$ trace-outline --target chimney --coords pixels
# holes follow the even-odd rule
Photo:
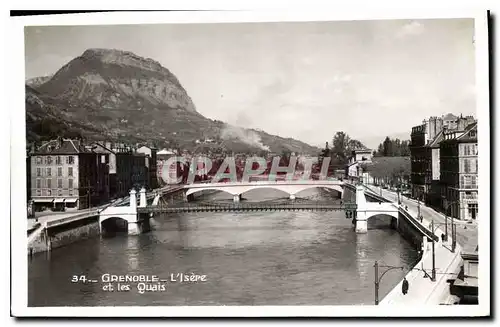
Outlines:
[[[437,130],[438,132],[442,130],[443,128],[443,119],[441,118],[436,117],[436,122]]]
[[[431,116],[429,119],[429,127],[428,131],[429,137],[428,135],[430,141],[431,140],[434,138],[436,129],[436,122],[435,118]]]

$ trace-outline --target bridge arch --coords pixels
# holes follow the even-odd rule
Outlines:
[[[398,219],[399,217],[398,212],[389,211],[387,212],[367,212],[366,215],[366,219],[369,220],[374,217],[381,216],[389,216],[393,218]]]
[[[292,194],[297,194],[304,191],[316,188],[327,189],[333,190],[336,191],[342,195],[343,194],[343,190],[341,186],[337,185],[305,185],[301,187],[295,192]]]
[[[189,188],[186,193],[186,196],[202,191],[213,190],[224,192],[229,194],[233,196],[242,194],[253,190],[260,189],[272,189],[276,190],[281,191],[289,195],[294,195],[298,193],[309,189],[318,188],[325,188],[334,190],[342,194],[343,192],[341,185],[323,184],[294,184],[290,185],[284,184],[266,184],[262,185],[239,185],[217,186],[197,187]]]
[[[252,191],[259,190],[272,190],[279,191],[285,194],[289,195],[291,194],[287,191],[276,186],[272,185],[265,185],[261,186],[250,186],[244,189],[242,193],[239,194],[244,194]]]
[[[390,212],[386,213],[376,213],[369,216],[368,215],[367,224],[367,229],[377,229],[396,228],[398,219],[397,214],[389,213]]]
[[[187,196],[203,191],[214,191],[212,190],[223,192],[233,196],[241,194],[242,193],[235,193],[233,189],[232,191],[232,188],[220,187],[207,187],[205,188],[191,188],[186,191],[186,196]]]
[[[100,218],[100,226],[101,234],[106,235],[114,234],[117,232],[126,232],[128,231],[128,227],[129,221],[127,217],[119,216],[110,216],[103,219]]]
[[[124,206],[117,207],[111,206],[105,209],[99,213],[99,223],[101,224],[105,221],[109,219],[115,218],[119,218],[128,222],[128,223],[132,223],[137,222],[137,211],[136,207]]]

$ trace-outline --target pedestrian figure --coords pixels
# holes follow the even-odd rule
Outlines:
[[[444,242],[445,236],[442,232],[441,237],[442,242]]]
[[[406,295],[408,291],[409,286],[408,282],[406,278],[404,278],[402,285],[402,291],[403,295]]]
[[[407,204],[405,207],[406,212],[408,209]]]

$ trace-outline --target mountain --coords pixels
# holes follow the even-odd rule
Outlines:
[[[297,140],[280,138],[260,131],[239,128],[220,121],[209,119],[198,113],[192,100],[175,75],[156,61],[142,57],[130,52],[112,49],[88,49],[80,56],[73,59],[51,76],[32,79],[26,82],[27,135],[28,141],[47,139],[58,133],[65,135],[76,135],[95,140],[107,139],[133,142],[140,141],[153,141],[160,146],[176,146],[182,148],[193,149],[198,146],[196,140],[211,139],[228,150],[239,152],[272,151],[276,152],[289,151],[316,154],[318,149]]]
[[[25,99],[26,111],[26,130],[28,142],[54,138],[60,135],[77,138],[86,135],[92,138],[98,137],[102,131],[95,128],[90,124],[86,125],[72,120],[68,118],[58,105],[42,100],[41,94],[33,88],[26,85],[25,90],[26,95]]]
[[[53,77],[50,75],[48,76],[42,76],[29,79],[26,81],[26,85],[35,88],[43,84]]]

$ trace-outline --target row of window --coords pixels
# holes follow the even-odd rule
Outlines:
[[[467,189],[477,189],[478,187],[477,180],[477,176],[475,175],[461,175],[460,178],[460,188]]]
[[[478,151],[477,144],[470,144],[466,143],[464,144],[460,144],[460,155],[468,156],[473,155],[477,155],[478,153]]]
[[[478,162],[477,158],[464,158],[463,161],[463,172],[466,173],[477,173],[478,171]]]
[[[36,164],[44,164],[51,165],[54,161],[55,159],[55,164],[57,165],[61,165],[63,164],[63,160],[65,160],[66,164],[74,164],[75,160],[74,156],[54,156],[56,157],[50,156],[36,156]]]
[[[52,179],[46,179],[44,185],[42,185],[42,179],[37,179],[36,182],[36,187],[37,189],[46,188],[50,189],[53,188],[52,183]],[[63,179],[57,179],[57,188],[63,189]],[[73,189],[73,179],[68,179],[68,187],[69,189]]]
[[[466,191],[468,192],[461,192],[461,199],[468,200],[474,200],[478,199],[478,193],[476,192]]]
[[[63,189],[57,189],[56,193],[55,191],[54,193],[52,189],[36,189],[36,195],[39,196],[55,196],[57,193],[57,196],[63,196]],[[68,191],[68,195],[71,196],[72,196],[78,193],[73,190],[74,189],[69,189]]]
[[[48,176],[52,176],[52,168],[49,167],[49,168],[42,169],[44,168],[36,168],[36,177]],[[63,167],[58,167],[57,170],[57,175],[58,177],[62,177],[63,175]],[[68,167],[68,172],[67,176],[73,176],[73,167]],[[45,172],[45,175],[43,175],[43,172]]]

